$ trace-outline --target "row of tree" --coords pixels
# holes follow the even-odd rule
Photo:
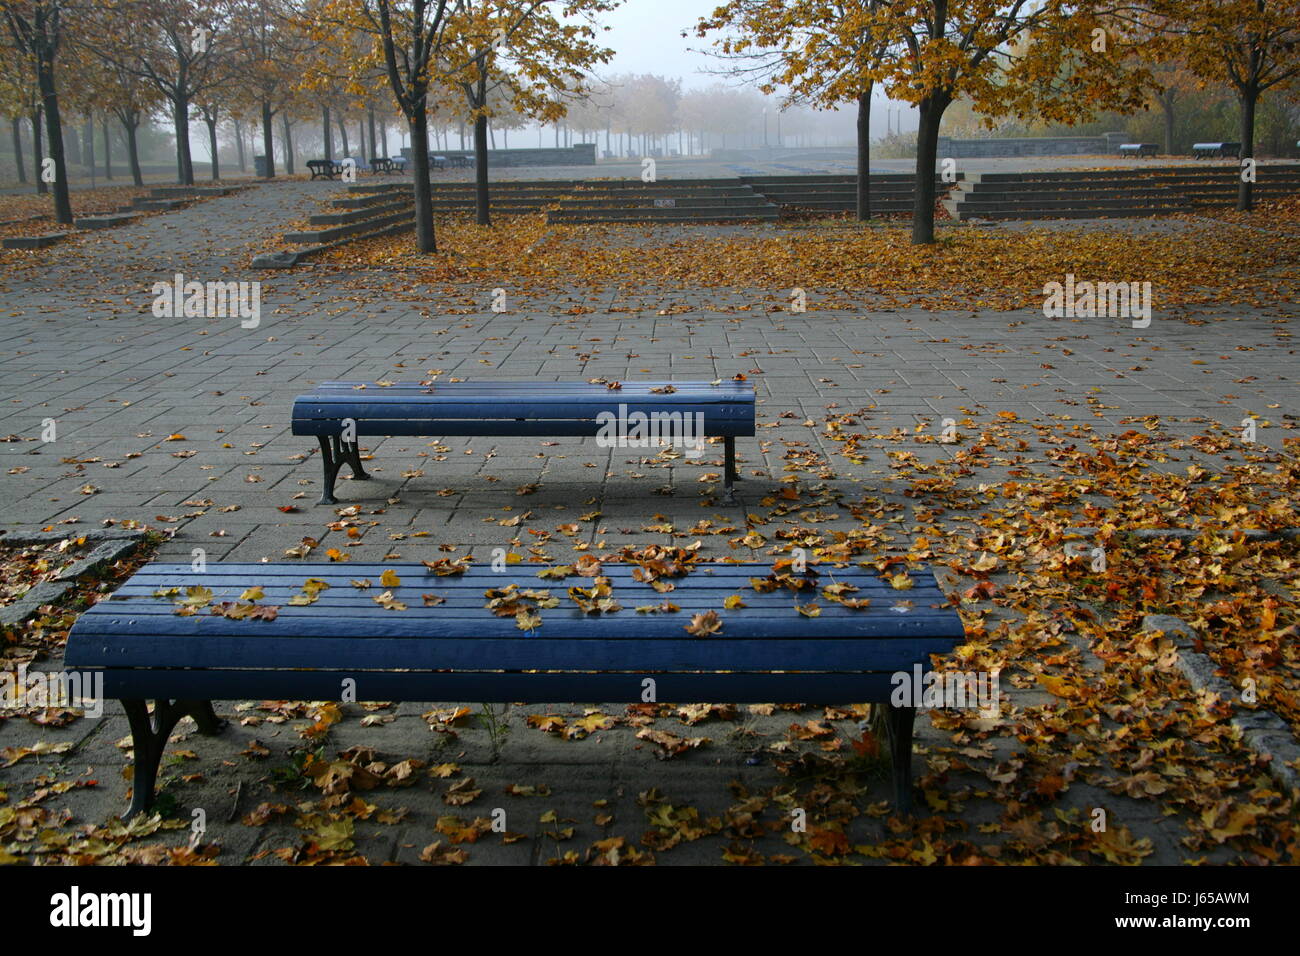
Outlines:
[[[932,243],[938,132],[947,108],[962,99],[989,124],[1009,115],[1074,126],[1106,110],[1129,113],[1146,108],[1154,96],[1168,95],[1168,73],[1180,66],[1202,83],[1226,83],[1238,97],[1243,160],[1254,157],[1255,114],[1261,95],[1277,87],[1293,91],[1300,72],[1300,1],[1288,0],[936,0],[902,4],[888,0],[729,0],[697,25],[699,36],[713,35],[720,54],[738,75],[750,77],[765,91],[784,90],[792,99],[824,107],[856,102],[858,110],[859,217],[869,217],[869,112],[873,92],[881,87],[890,99],[908,102],[919,110],[913,242]],[[1238,198],[1238,208],[1250,209],[1253,180],[1243,175]]]
[[[489,122],[505,133],[530,121],[619,136],[646,151],[683,128],[718,139],[744,131],[761,99],[733,88],[683,94],[679,83],[650,75],[597,83],[592,73],[614,53],[599,43],[600,16],[622,0],[0,0],[6,44],[0,50],[0,103],[32,121],[36,156],[53,164],[56,216],[71,221],[59,99],[66,96],[80,115],[113,114],[123,127],[134,167],[136,130],[144,118],[164,108],[172,116],[178,181],[193,183],[189,128],[192,114],[206,122],[214,167],[221,116],[258,116],[268,176],[274,174],[274,119],[281,118],[287,158],[292,159],[292,122],[319,109],[325,154],[332,155],[331,112],[367,110],[375,150],[375,116],[400,115],[411,144],[419,250],[436,252],[428,171],[429,147],[454,129],[472,129],[479,223],[489,223],[488,167]],[[932,242],[938,131],[947,108],[961,101],[989,125],[1008,117],[1075,126],[1109,110],[1127,114],[1178,96],[1180,78],[1229,86],[1239,102],[1242,157],[1253,158],[1256,105],[1268,89],[1294,90],[1300,71],[1300,0],[917,0],[728,0],[694,27],[698,36],[711,39],[723,71],[795,106],[819,110],[856,105],[860,217],[869,218],[870,107],[874,92],[916,106],[918,118],[913,242]],[[1244,176],[1238,205],[1249,209],[1252,185]],[[43,125],[50,155],[43,157],[39,137]]]

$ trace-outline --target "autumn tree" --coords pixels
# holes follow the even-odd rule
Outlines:
[[[1266,91],[1294,85],[1300,77],[1300,3],[1295,0],[1157,0],[1152,5],[1154,14],[1164,19],[1179,42],[1176,49],[1194,73],[1206,80],[1227,83],[1236,94],[1240,108],[1241,159],[1246,160],[1254,158],[1256,116],[1259,100]],[[1237,209],[1250,210],[1253,204],[1253,177],[1242,176],[1238,188]]]
[[[900,42],[895,19],[882,13],[893,5],[890,0],[730,0],[696,25],[699,36],[721,30],[727,34],[715,40],[718,55],[728,63],[728,72],[756,83],[765,94],[784,89],[788,100],[824,110],[851,101],[857,108],[857,218],[869,220],[870,108],[873,89],[882,76],[891,45]]]
[[[56,63],[60,49],[66,40],[68,4],[63,0],[0,0],[0,8],[15,48],[27,58],[34,72],[49,144],[49,152],[54,168],[53,194],[56,222],[70,225],[73,221],[63,140],[63,129],[56,78]]]
[[[211,89],[225,81],[234,66],[232,58],[218,55],[230,42],[227,29],[228,0],[101,0],[106,32],[83,40],[98,56],[151,83],[170,106],[176,141],[177,180],[185,186],[194,183],[189,127],[191,106]]]
[[[919,110],[912,236],[914,244],[933,243],[938,130],[945,111],[958,97],[967,96],[976,112],[988,116],[1036,116],[1070,124],[1106,108],[1131,111],[1141,108],[1151,87],[1150,71],[1126,58],[1126,50],[1110,4],[1061,0],[923,0],[918,3],[887,5],[874,11],[876,36],[887,38],[890,52],[880,73],[889,97],[913,103]]]
[[[533,0],[521,3],[516,0],[458,0],[446,42],[433,62],[439,73],[439,83],[458,87],[464,94],[468,120],[472,123],[475,155],[476,217],[478,224],[490,224],[488,169],[488,124],[494,109],[535,117],[540,121],[553,120],[563,114],[565,97],[580,95],[590,67],[608,60],[614,52],[595,43],[595,14],[613,9],[621,0]]]
[[[32,125],[33,143],[34,179],[39,193],[48,192],[47,185],[40,176],[41,153],[40,118],[40,96],[34,69],[29,57],[15,46],[7,32],[0,31],[0,112],[10,119],[12,144],[18,181],[25,184],[28,180],[23,151],[22,122],[27,119]]]

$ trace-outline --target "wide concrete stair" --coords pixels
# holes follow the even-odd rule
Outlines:
[[[169,211],[182,208],[189,203],[199,199],[224,196],[234,191],[233,187],[213,186],[166,186],[152,188],[148,196],[135,198],[130,206],[122,207],[121,212],[132,210],[151,211]]]
[[[1235,165],[1208,168],[1176,167],[1136,170],[1060,171],[1036,173],[971,173],[943,202],[953,219],[1018,220],[1061,218],[1107,218],[1164,216],[1216,208],[1232,208],[1237,198],[1240,170]],[[1254,197],[1256,202],[1280,199],[1300,192],[1300,164],[1257,165]]]
[[[788,176],[745,176],[740,179],[788,215],[808,212],[855,212],[857,207],[857,179],[855,175],[824,174]],[[868,177],[870,213],[874,216],[909,214],[913,211],[915,178],[911,173],[872,175]],[[941,197],[954,185],[936,174],[936,196]],[[963,174],[957,173],[957,181],[961,181]]]
[[[779,218],[779,209],[751,186],[734,180],[683,180],[647,183],[636,180],[593,181],[580,184],[547,213],[548,223],[632,223],[643,222],[666,223],[715,223],[775,220]]]

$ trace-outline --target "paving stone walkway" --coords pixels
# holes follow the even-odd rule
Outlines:
[[[741,543],[747,520],[790,477],[824,490],[805,518],[829,535],[861,526],[846,503],[869,501],[893,533],[907,539],[925,506],[890,455],[907,451],[919,463],[951,459],[963,446],[928,441],[949,417],[970,433],[998,417],[1120,434],[1152,415],[1169,435],[1199,435],[1211,420],[1231,431],[1252,414],[1280,426],[1300,414],[1300,383],[1288,315],[1261,310],[1205,311],[1194,323],[1157,313],[1146,330],[1110,319],[1050,320],[1036,313],[825,312],[716,312],[720,307],[760,302],[777,290],[624,295],[577,292],[534,298],[514,312],[492,314],[486,287],[420,303],[394,300],[379,285],[329,273],[261,274],[245,270],[250,251],[311,208],[330,183],[262,186],[92,237],[49,257],[47,268],[5,274],[0,357],[0,514],[3,528],[81,528],[136,522],[173,531],[158,557],[186,561],[201,547],[209,560],[280,561],[306,537],[361,561],[417,561],[467,553],[489,561],[494,548],[570,561],[575,540],[598,552],[653,543],[685,545],[700,522],[732,533],[700,535],[705,556],[763,560],[769,552]],[[664,802],[728,820],[720,831],[660,854],[660,862],[717,862],[737,840],[775,855],[789,850],[780,834],[744,834],[733,819],[746,794],[785,786],[767,760],[750,765],[756,733],[777,736],[810,713],[751,714],[743,724],[672,725],[682,736],[717,736],[712,745],[662,765],[626,724],[571,741],[523,725],[530,712],[582,716],[583,705],[513,709],[504,751],[494,760],[487,730],[464,720],[431,733],[425,704],[384,709],[375,724],[355,705],[331,732],[326,755],[354,746],[372,747],[385,759],[459,764],[485,795],[462,809],[450,805],[446,779],[363,795],[386,808],[411,808],[395,825],[358,826],[356,848],[371,861],[414,861],[435,838],[434,823],[449,812],[470,820],[500,806],[527,841],[484,840],[470,848],[471,862],[543,862],[618,835],[638,841]],[[755,383],[760,403],[758,438],[740,441],[740,507],[725,508],[719,498],[720,446],[698,461],[598,449],[590,439],[371,440],[373,482],[340,481],[338,508],[319,507],[319,453],[288,431],[291,399],[314,383],[332,379],[717,379],[740,373]],[[313,796],[272,791],[271,768],[287,765],[299,737],[285,716],[227,702],[218,711],[249,720],[218,739],[188,738],[173,772],[207,772],[173,789],[184,807],[204,806],[226,863],[295,843],[287,821],[265,828],[231,822],[266,801],[293,804]],[[0,724],[0,743],[25,745],[38,736],[76,742],[64,768],[96,767],[99,786],[70,793],[66,804],[80,820],[99,821],[124,807],[124,717],[111,705],[105,718],[45,732],[17,720]],[[199,280],[262,279],[262,324],[243,330],[236,319],[154,318],[149,288],[177,271]],[[1124,802],[1123,820],[1156,846],[1147,862],[1179,863],[1186,855],[1152,803]],[[1028,428],[1023,448],[981,466],[971,486],[1024,476],[1024,459],[1050,471],[1050,441]],[[863,465],[847,460],[827,427],[828,415],[849,414],[872,436]],[[867,843],[890,831],[882,810],[858,817],[851,841]],[[946,735],[919,721],[919,762]],[[868,779],[862,805],[880,807],[888,780]],[[997,817],[990,800],[964,818],[970,827]],[[37,773],[31,761],[4,773],[11,786]],[[1286,430],[1263,426],[1258,441],[1278,449]],[[1036,692],[1005,687],[1013,707],[1026,706]],[[574,539],[555,530],[596,512]],[[509,786],[549,788],[549,796],[510,795]],[[1080,787],[1071,805],[1085,809],[1099,797]],[[45,419],[56,421],[57,441],[40,441]],[[1196,456],[1184,455],[1159,466],[1183,471]],[[267,759],[252,759],[254,738],[270,750]]]

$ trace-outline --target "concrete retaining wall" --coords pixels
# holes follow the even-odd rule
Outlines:
[[[488,150],[488,168],[543,166],[596,165],[596,145],[592,143],[583,143],[565,148],[537,148]],[[459,157],[464,157],[473,162],[474,154],[473,150],[450,150],[430,149],[432,155],[445,157],[450,160]],[[401,152],[409,164],[412,158],[411,147],[403,147]]]

